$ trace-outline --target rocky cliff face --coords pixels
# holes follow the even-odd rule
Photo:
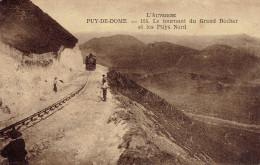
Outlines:
[[[21,118],[35,111],[28,107],[36,107],[41,106],[41,102],[53,93],[53,80],[56,77],[65,83],[60,83],[60,89],[66,84],[72,81],[75,81],[75,75],[84,68],[80,51],[76,45],[77,39],[54,20],[31,2],[30,0],[2,0],[0,3],[0,68],[1,72],[0,81],[0,97],[3,101],[11,110],[11,114],[4,114],[0,111],[0,126],[3,127],[18,120],[16,117]]]
[[[26,55],[34,53],[39,54],[50,52],[58,52],[61,46],[63,46],[66,48],[73,48],[78,40],[48,15],[42,11],[39,7],[35,6],[30,0],[2,0],[0,3],[0,39],[3,43],[20,51]]]

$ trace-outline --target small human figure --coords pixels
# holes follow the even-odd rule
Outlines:
[[[102,86],[106,81],[107,79],[103,73],[102,78],[103,76],[102,81]]]
[[[10,108],[6,105],[4,107],[2,99],[0,97],[0,110],[4,113],[10,114],[11,112]]]
[[[59,90],[57,88],[58,80],[56,76],[54,79],[53,85],[54,85],[53,91],[57,92]],[[64,83],[64,81],[63,80],[59,80],[59,82]]]
[[[54,80],[53,84],[54,86],[53,91],[57,92],[57,77],[55,77]]]
[[[3,104],[3,102],[1,98],[0,99],[0,109],[4,109]]]
[[[13,140],[1,150],[0,153],[2,157],[7,158],[9,165],[29,165],[28,160],[27,162],[25,158],[27,154],[27,152],[25,149],[25,142],[23,138],[21,137],[22,135],[22,133],[17,130],[12,130],[8,132],[7,135],[9,137]]]
[[[1,98],[0,99],[0,108],[4,107],[3,106],[3,102]]]
[[[105,80],[101,88],[102,88],[103,92],[103,101],[106,101],[107,90],[108,86],[107,81]]]
[[[89,58],[92,58],[93,56],[92,52],[91,54],[90,52]]]
[[[10,108],[6,105],[5,105],[3,109],[3,113],[10,114],[11,112]]]

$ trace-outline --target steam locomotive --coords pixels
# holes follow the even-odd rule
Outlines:
[[[91,54],[88,56],[86,56],[85,62],[86,66],[86,70],[90,71],[94,71],[96,68],[96,58],[93,54],[89,53]]]

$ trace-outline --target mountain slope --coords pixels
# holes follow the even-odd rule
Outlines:
[[[128,42],[118,42],[121,38],[125,41],[129,38],[133,39],[133,37],[124,35],[107,37],[96,38],[94,46],[92,39],[81,45],[81,52],[87,54],[91,49],[97,51],[98,62],[109,67],[114,67],[140,84],[164,98],[171,103],[177,106],[184,112],[210,116],[228,120],[250,124],[258,124],[260,120],[257,120],[259,96],[258,92],[259,88],[255,82],[259,81],[260,77],[260,58],[245,51],[226,45],[221,45],[217,44],[209,46],[202,50],[197,50],[174,44],[167,42],[157,42],[146,44],[140,42],[140,40],[135,39],[136,44],[135,48],[129,46]],[[103,41],[110,41],[107,48]]]
[[[89,40],[80,46],[81,52],[86,55],[93,50],[96,54],[99,62],[103,65],[120,69],[137,70],[141,70],[149,73],[153,72],[164,71],[167,69],[173,68],[187,72],[211,75],[221,77],[228,77],[236,79],[255,79],[259,78],[258,72],[260,71],[260,58],[241,50],[224,45],[212,45],[200,51],[183,46],[178,45],[167,42],[157,42],[145,44],[131,36],[123,35],[116,35],[114,36],[97,38]]]
[[[144,43],[134,38],[134,37],[122,35],[114,35],[116,36],[108,37],[94,38],[89,41],[88,43],[82,44],[80,46],[80,50],[81,48],[83,54],[87,55],[91,52],[95,52],[97,55],[98,60],[102,65],[107,66],[114,66],[125,67],[126,63],[130,67],[135,64],[136,60],[135,59],[139,54],[142,50]],[[124,56],[121,55],[124,54]]]
[[[257,164],[260,160],[256,157],[259,153],[257,149],[259,145],[259,140],[257,140],[257,133],[247,131],[220,125],[210,125],[191,119],[184,114],[177,108],[169,104],[163,99],[129,79],[128,79],[115,70],[111,70],[108,74],[108,78],[113,95],[122,103],[122,107],[130,110],[126,111],[117,112],[115,116],[111,119],[116,123],[122,119],[127,123],[131,123],[136,127],[130,127],[129,133],[124,136],[124,142],[122,146],[125,150],[119,160],[119,164],[206,164]],[[168,139],[164,141],[162,137]],[[140,112],[144,113],[141,116]],[[168,144],[169,148],[166,147]]]
[[[221,45],[212,45],[202,50],[199,55],[198,58],[200,58],[200,62],[197,64],[200,66],[200,70],[203,70],[204,73],[211,74],[218,76],[223,76],[235,78],[246,79],[250,79],[248,80],[255,79],[258,75],[259,70],[260,72],[260,58],[258,58],[258,57],[235,48],[229,47],[231,46]]]
[[[160,42],[168,42],[176,44],[181,45],[195,49],[200,50],[204,49],[209,46],[217,44],[220,45],[227,45],[257,56],[260,57],[260,40],[259,38],[250,36],[246,34],[226,35],[216,35],[192,36],[184,35],[178,36],[180,35],[156,34],[130,34],[141,41],[145,43]],[[79,43],[81,44],[95,37],[110,36],[117,34],[115,33],[103,32],[95,33],[91,32],[91,33],[86,32],[84,33],[76,33],[75,35],[79,39]]]
[[[139,68],[148,70],[150,69],[162,67],[162,68],[173,67],[179,59],[183,56],[190,58],[189,56],[192,56],[198,53],[198,51],[193,49],[187,48],[179,45],[175,45],[167,42],[162,42],[147,44],[145,44],[131,36],[123,35],[116,35],[116,36],[96,38],[90,40],[85,43],[80,45],[80,49],[82,50],[82,53],[88,53],[91,51],[95,52],[99,58],[100,63],[106,66],[112,66],[121,69],[128,69]]]
[[[194,36],[185,36],[165,35],[148,35],[136,34],[135,37],[141,40],[146,43],[155,42],[165,41],[189,47],[200,50],[204,49],[209,46],[217,44],[220,45],[226,45],[246,51],[248,53],[253,54],[259,57],[260,57],[259,49],[260,47],[260,39],[255,37],[250,36],[245,34],[229,35],[222,35]]]

